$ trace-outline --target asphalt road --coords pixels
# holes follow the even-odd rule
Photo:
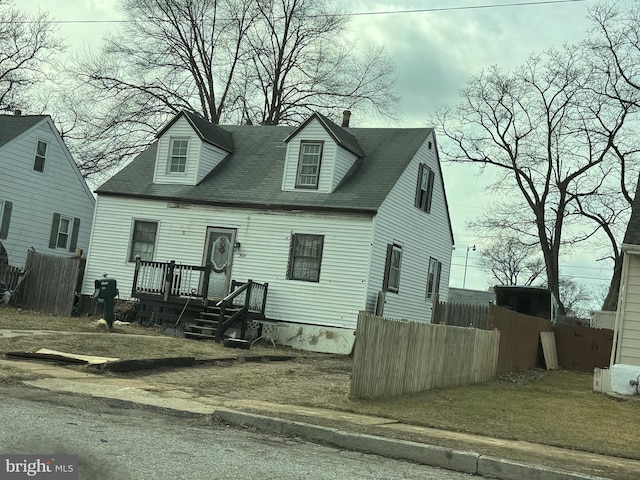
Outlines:
[[[249,430],[240,430],[211,422],[201,417],[181,416],[144,409],[134,405],[106,400],[55,394],[21,387],[2,388],[0,395],[0,453],[67,453],[80,455],[80,479],[88,480],[215,479],[340,480],[383,479],[460,480],[478,477],[385,458],[340,450],[288,438],[266,435]]]

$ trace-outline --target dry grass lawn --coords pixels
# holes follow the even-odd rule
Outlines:
[[[72,319],[40,315],[0,307],[0,329],[40,329],[74,331],[79,333],[7,338],[0,338],[0,352],[47,348],[79,354],[102,355],[126,359],[177,356],[194,356],[200,359],[272,354],[296,355],[296,360],[285,362],[251,363],[240,361],[215,365],[203,365],[187,369],[164,369],[125,374],[125,377],[140,378],[157,385],[170,384],[198,395],[213,395],[236,399],[251,399],[320,407],[384,417],[411,424],[507,439],[521,440],[640,460],[640,438],[637,434],[640,401],[616,401],[592,391],[592,375],[587,373],[534,371],[511,375],[486,384],[438,390],[384,400],[352,400],[348,399],[351,362],[350,357],[338,357],[257,345],[249,351],[228,349],[211,342],[202,342],[163,336],[151,329],[132,325],[117,328],[122,335],[103,334],[87,335],[79,332],[96,332],[91,319]],[[9,373],[0,371],[0,383],[7,378],[16,381]]]

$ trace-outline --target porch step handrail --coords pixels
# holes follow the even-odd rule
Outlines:
[[[249,279],[244,283],[233,280],[231,287],[232,291],[215,305],[220,308],[218,324],[216,331],[216,341],[220,342],[227,329],[236,321],[241,321],[241,338],[245,339],[246,330],[250,312],[263,317],[266,304],[266,296],[268,284],[260,284]],[[229,306],[241,307],[226,319],[226,311]],[[235,304],[234,300],[238,299],[243,292],[245,294],[243,304],[239,305]],[[254,292],[259,294],[259,298],[255,298]],[[260,305],[256,307],[256,302]]]

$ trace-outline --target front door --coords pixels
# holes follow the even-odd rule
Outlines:
[[[223,299],[229,292],[231,277],[231,271],[236,233],[236,229],[230,229],[214,227],[208,227],[206,237],[203,266],[210,262],[212,265],[209,279],[208,294],[208,299]]]

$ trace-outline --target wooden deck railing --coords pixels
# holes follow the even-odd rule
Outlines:
[[[202,266],[179,264],[174,261],[166,262],[146,261],[137,259],[135,269],[131,295],[135,298],[140,298],[144,296],[152,296],[167,301],[181,297],[188,297],[201,299],[204,305],[207,306],[209,278],[211,271],[211,264]],[[230,294],[222,300],[225,306],[246,307],[246,312],[260,315],[264,315],[266,303],[268,284],[261,284],[250,280],[243,282],[232,280]]]
[[[201,298],[206,303],[211,265],[202,266],[178,264],[174,261],[166,262],[144,261],[137,258],[132,288],[132,297],[137,298],[144,294],[161,296],[166,302],[171,297],[188,297]]]

